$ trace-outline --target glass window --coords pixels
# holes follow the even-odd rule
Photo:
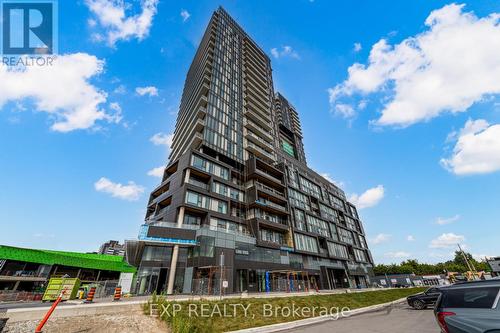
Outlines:
[[[297,188],[299,187],[298,182],[298,177],[296,172],[292,167],[288,167],[287,170],[288,178],[290,185]]]
[[[295,246],[297,250],[319,253],[318,246],[316,238],[309,236],[297,233],[295,233],[294,236],[295,242]]]
[[[196,216],[188,214],[185,214],[184,217],[184,224],[193,225],[200,225],[201,223],[201,217]]]
[[[343,211],[345,211],[344,203],[342,200],[331,194],[329,196],[331,205],[335,207],[337,209]]]
[[[289,198],[289,200],[291,204],[300,208],[305,209],[309,211],[311,210],[310,207],[309,198],[305,195],[291,188],[288,188]]]
[[[232,199],[244,202],[244,194],[243,192],[218,182],[213,182],[212,185],[212,191],[221,195],[232,198]]]
[[[474,288],[468,288],[447,290],[443,293],[442,298],[441,306],[445,308],[487,308],[491,309],[494,303],[499,291],[499,287],[478,287]]]
[[[344,245],[339,244],[331,242],[327,242],[327,245],[330,256],[335,257],[344,258],[348,258],[348,251],[346,246]]]
[[[207,161],[204,159],[203,159],[196,155],[193,155],[192,158],[192,166],[194,166],[194,167],[205,171],[207,170],[206,165]]]
[[[295,227],[300,230],[305,231],[307,231],[306,227],[306,223],[305,216],[304,212],[298,209],[294,209],[295,221]]]
[[[365,251],[357,249],[354,249],[354,254],[356,261],[365,262],[367,262],[367,259]]]
[[[197,238],[200,245],[194,256],[197,257],[198,255],[202,257],[214,257],[214,253],[215,239],[214,237],[202,236],[201,236]]]
[[[359,219],[359,217],[357,211],[355,207],[351,205],[349,205],[349,207],[351,211],[351,215],[357,219]]]
[[[228,169],[217,164],[207,160],[197,155],[193,154],[192,156],[191,165],[196,168],[201,170],[207,172],[224,179],[229,181],[229,171]]]
[[[222,213],[227,214],[227,203],[223,201],[213,198],[208,197],[191,191],[187,191],[186,199],[186,203],[202,208],[208,209]]]
[[[201,201],[201,195],[198,194],[193,192],[187,192],[187,194],[186,203],[193,204],[191,205],[201,206],[202,202]]]
[[[284,246],[285,242],[284,235],[281,233],[272,230],[264,229],[260,229],[259,231],[261,240],[271,242],[277,243]]]
[[[334,223],[329,223],[331,234],[331,238],[335,240],[339,240],[337,229],[337,228]]]
[[[352,218],[348,216],[345,216],[346,223],[347,227],[353,230],[359,231],[358,223]]]
[[[355,245],[353,237],[352,232],[342,228],[338,228],[339,230],[340,236],[340,240],[346,243],[353,245]]]
[[[295,157],[295,151],[293,146],[288,141],[284,140],[282,140],[282,147],[283,151],[290,155],[290,156]]]
[[[321,214],[322,217],[335,222],[338,220],[337,216],[337,212],[333,209],[332,208],[321,203],[320,202],[319,206]]]
[[[301,176],[300,177],[301,189],[306,192],[315,197],[321,199],[321,192],[320,187],[315,184],[307,179]]]
[[[171,247],[161,246],[146,246],[144,249],[142,257],[143,262],[144,261],[170,261],[171,253],[172,253],[172,249]]]
[[[365,239],[362,235],[358,235],[360,247],[364,248],[365,249],[367,248],[367,244]]]
[[[330,237],[329,228],[327,222],[324,221],[312,216],[308,215],[306,215],[308,231],[322,235],[326,237]]]
[[[239,233],[247,235],[249,235],[249,233],[248,229],[246,225],[244,225],[230,221],[217,218],[211,218],[210,221],[210,225],[214,230],[218,231],[234,233]]]
[[[218,205],[217,211],[220,213],[222,213],[226,214],[227,212],[227,204],[225,202],[219,201],[218,202],[217,201]]]

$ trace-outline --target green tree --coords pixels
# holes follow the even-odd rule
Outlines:
[[[411,274],[413,273],[417,275],[436,274],[442,274],[445,272],[453,272],[464,273],[469,270],[465,260],[461,252],[456,251],[453,259],[448,261],[435,264],[421,263],[414,259],[409,259],[398,264],[393,263],[388,265],[381,264],[374,266],[374,275],[395,274]],[[476,261],[470,253],[465,252],[465,255],[470,264],[474,266],[477,271],[491,271],[491,269],[486,261]]]

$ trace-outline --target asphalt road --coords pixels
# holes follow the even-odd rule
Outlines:
[[[334,321],[330,321],[319,324],[304,327],[290,331],[296,333],[327,333],[338,332],[345,333],[349,332],[378,333],[399,333],[403,332],[434,333],[439,333],[439,329],[433,313],[433,309],[419,310],[414,310],[404,303],[397,304],[399,305],[394,305],[392,309],[386,309],[374,312],[359,315]]]

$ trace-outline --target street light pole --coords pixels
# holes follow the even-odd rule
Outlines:
[[[220,298],[222,301],[222,294],[223,282],[223,278],[224,260],[224,254],[222,250],[220,257]]]

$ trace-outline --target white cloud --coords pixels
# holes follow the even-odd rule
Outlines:
[[[441,159],[441,165],[451,172],[458,175],[484,174],[494,172],[500,170],[500,124],[491,125],[483,119],[477,120],[468,120],[463,128],[459,133],[453,132],[448,136],[448,140],[457,139],[456,144],[450,157]]]
[[[432,240],[429,246],[431,248],[450,248],[457,247],[457,244],[461,243],[465,241],[465,237],[462,235],[457,235],[453,233],[444,233],[438,237],[437,238]]]
[[[164,166],[159,166],[161,167],[154,168],[148,171],[147,174],[147,175],[160,178],[164,176],[163,175],[165,168]]]
[[[125,86],[125,85],[122,84],[120,85],[116,88],[115,88],[113,92],[116,94],[122,95],[126,94],[127,90]]]
[[[134,182],[130,181],[127,185],[123,185],[119,183],[114,183],[107,178],[101,177],[94,185],[95,191],[111,194],[111,196],[122,199],[132,201],[138,200],[140,196],[144,191],[143,187],[135,184]]]
[[[406,258],[410,257],[411,254],[407,252],[401,251],[398,251],[394,252],[389,252],[385,254],[386,257],[398,259]]]
[[[283,46],[281,49],[277,48],[272,48],[271,50],[271,54],[274,58],[278,59],[280,58],[289,57],[295,59],[300,59],[300,57],[298,53],[290,46]]]
[[[407,241],[415,241],[415,237],[412,235],[408,235],[407,237]]]
[[[174,134],[157,133],[157,134],[150,138],[150,141],[155,145],[164,145],[168,147],[170,149],[171,146],[173,142],[173,138]]]
[[[135,92],[141,96],[147,95],[152,96],[158,96],[158,90],[156,87],[152,86],[149,86],[145,87],[137,87]]]
[[[189,19],[191,15],[187,10],[183,9],[182,9],[180,13],[181,18],[182,16],[183,22],[185,22]]]
[[[480,262],[485,261],[485,259],[487,259],[494,258],[495,256],[483,254],[471,254],[474,259]]]
[[[123,119],[122,113],[122,109],[119,103],[115,102],[113,102],[109,104],[109,108],[114,112],[112,116],[110,116],[110,118],[113,122],[118,123]]]
[[[335,114],[340,115],[344,118],[351,118],[355,116],[356,114],[354,107],[348,104],[344,104],[340,103],[339,104],[335,104],[334,111]]]
[[[353,204],[360,209],[367,208],[375,206],[383,199],[385,194],[385,190],[383,185],[378,185],[377,187],[371,188],[367,190],[361,195],[354,194],[350,197],[349,201],[353,203]]]
[[[328,181],[339,187],[343,187],[344,185],[344,183],[343,182],[334,180],[329,173],[321,173],[320,175]]]
[[[103,72],[104,61],[85,53],[78,53],[74,54],[60,55],[54,61],[52,66],[31,66],[23,68],[10,68],[0,63],[0,108],[6,103],[10,101],[18,102],[27,99],[33,100],[36,111],[44,112],[50,115],[53,122],[50,129],[61,132],[67,132],[79,129],[87,129],[92,127],[100,120],[111,122],[119,122],[121,118],[112,107],[107,111],[103,106],[107,100],[107,93],[92,85],[89,81]]]
[[[41,233],[36,233],[32,235],[35,238],[42,238],[46,239],[51,238],[49,239],[55,238],[55,234],[49,233],[51,234]]]
[[[101,27],[105,29],[106,39],[110,46],[114,46],[117,41],[124,40],[129,40],[134,37],[141,41],[148,36],[152,23],[153,19],[157,12],[157,7],[159,0],[141,0],[141,13],[128,16],[126,12],[131,10],[132,5],[123,0],[85,0],[86,5],[95,16],[97,21]]]
[[[391,239],[392,236],[389,234],[379,233],[381,234],[376,235],[375,237],[371,239],[371,243],[375,245],[387,242]]]
[[[464,5],[451,4],[431,12],[425,22],[427,29],[421,33],[406,39],[395,45],[390,45],[387,40],[382,39],[372,46],[367,65],[356,63],[348,68],[348,79],[329,90],[332,111],[338,103],[347,104],[343,99],[352,99],[355,94],[363,96],[373,93],[383,92],[383,101],[382,116],[373,123],[381,125],[407,126],[434,118],[445,112],[457,113],[466,111],[470,106],[485,99],[489,95],[500,93],[500,36],[499,13],[493,13],[488,16],[479,18],[472,13],[463,11]]]
[[[353,48],[354,52],[358,52],[362,50],[362,47],[361,43],[357,42],[355,42]]]
[[[436,224],[440,225],[444,225],[451,224],[458,221],[461,217],[461,216],[457,214],[458,215],[456,215],[452,217],[447,218],[439,217],[436,219]]]
[[[88,19],[87,22],[89,27],[95,27],[97,24],[97,22],[93,19]]]

